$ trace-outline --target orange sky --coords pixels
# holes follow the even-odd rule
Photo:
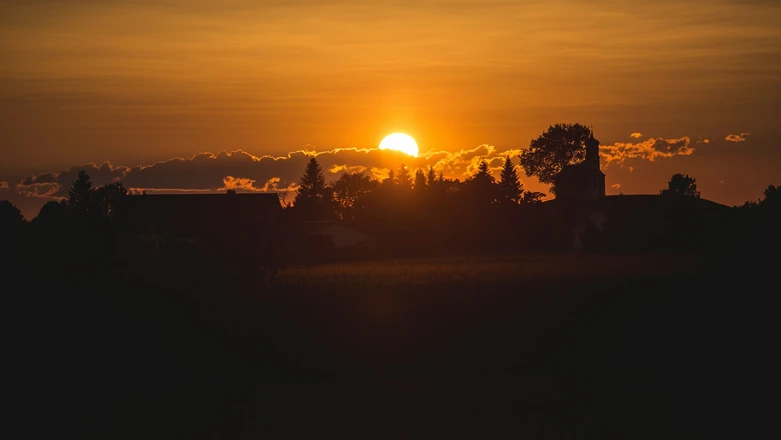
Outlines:
[[[768,184],[781,184],[781,25],[781,9],[775,1],[473,1],[406,1],[118,0],[40,0],[0,3],[0,195],[18,195],[14,187],[30,174],[58,173],[77,164],[110,162],[114,166],[146,165],[199,153],[241,149],[256,157],[284,155],[303,148],[320,151],[349,147],[372,148],[389,132],[404,131],[417,139],[422,152],[472,150],[485,143],[502,152],[523,148],[553,122],[577,122],[592,126],[603,147],[643,142],[649,139],[690,139],[691,155],[654,156],[636,155],[606,166],[609,193],[656,193],[676,171],[695,176],[704,197],[730,205],[757,198]],[[218,189],[222,181],[203,184]]]

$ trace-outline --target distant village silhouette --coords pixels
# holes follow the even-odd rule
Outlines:
[[[745,245],[745,237],[728,231],[761,230],[778,215],[778,188],[770,184],[763,199],[733,208],[701,198],[694,178],[677,173],[658,195],[605,195],[605,174],[600,170],[599,143],[590,129],[579,124],[555,124],[542,134],[520,157],[525,172],[551,184],[556,199],[542,202],[543,194],[524,190],[512,157],[506,157],[500,178],[495,180],[486,162],[481,160],[474,175],[462,181],[446,178],[432,168],[412,171],[402,164],[381,182],[360,173],[346,173],[329,185],[315,157],[306,165],[294,200],[289,201],[286,194],[266,193],[180,194],[131,195],[119,181],[95,188],[84,170],[73,183],[65,200],[45,204],[29,225],[11,202],[2,201],[2,229],[7,241],[21,247],[26,243],[71,245],[85,249],[98,245],[99,254],[121,266],[145,258],[211,257],[228,265],[277,269],[289,264],[389,257],[540,250],[599,252],[652,252],[695,251],[730,241],[731,245]]]

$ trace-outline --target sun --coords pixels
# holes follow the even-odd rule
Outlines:
[[[408,135],[401,133],[394,133],[385,137],[381,142],[379,146],[380,150],[386,149],[399,151],[407,154],[411,156],[417,157],[419,152],[417,143],[413,138]]]

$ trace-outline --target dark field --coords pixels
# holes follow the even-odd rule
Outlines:
[[[31,417],[25,428],[30,438],[45,434],[74,438],[350,438],[375,439],[488,438],[743,438],[771,413],[756,404],[770,390],[769,371],[775,348],[774,312],[769,306],[775,290],[761,287],[771,278],[772,266],[742,259],[695,255],[590,255],[563,253],[480,257],[415,259],[284,268],[278,275],[215,270],[209,266],[148,261],[144,266],[99,278],[71,271],[34,279],[19,306],[13,341],[14,388],[19,390],[18,408]]]

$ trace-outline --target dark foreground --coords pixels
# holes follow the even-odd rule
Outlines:
[[[618,257],[602,270],[593,270],[587,261],[598,256],[554,257],[548,265],[531,269],[522,263],[544,257],[482,259],[479,263],[439,261],[422,270],[417,262],[385,272],[382,265],[333,267],[270,280],[258,274],[230,274],[195,265],[150,265],[132,272],[98,276],[73,271],[28,279],[26,291],[13,293],[11,348],[12,399],[27,438],[188,438],[358,438],[362,439],[497,438],[746,438],[772,416],[771,407],[760,404],[773,391],[771,377],[776,348],[775,311],[769,307],[779,287],[772,265],[735,257],[730,263],[715,258],[655,256],[653,261]]]

